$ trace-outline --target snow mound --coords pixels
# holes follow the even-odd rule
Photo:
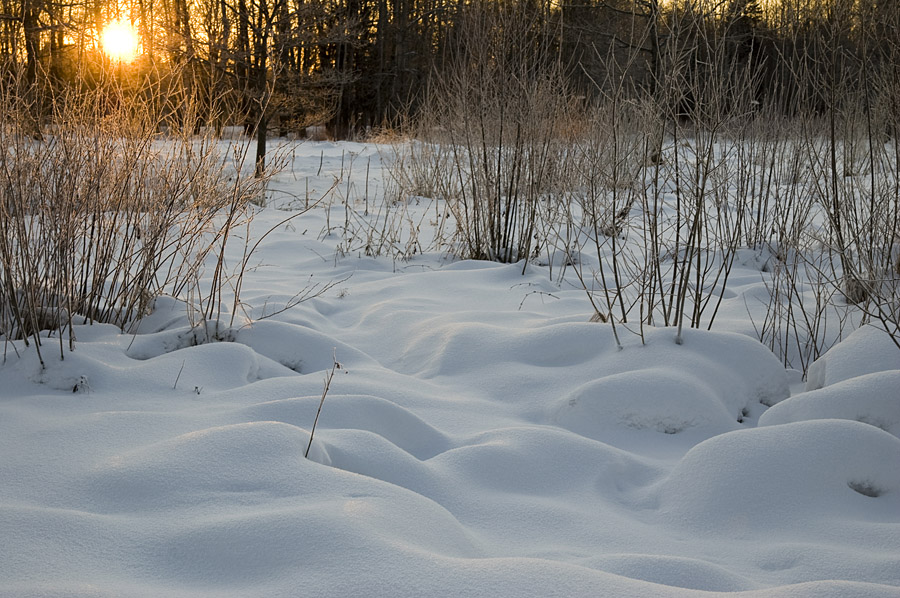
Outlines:
[[[596,377],[559,398],[551,410],[550,420],[564,428],[587,437],[608,442],[621,435],[611,431],[627,429],[670,435],[687,434],[689,445],[715,435],[739,429],[753,405],[778,403],[789,395],[786,373],[770,353],[750,339],[735,334],[691,331],[684,345],[675,345],[671,329],[647,329],[647,345],[626,347],[621,351],[612,351],[597,360]]]
[[[896,541],[900,534],[900,440],[872,426],[843,420],[818,420],[731,432],[709,439],[690,450],[660,486],[660,510],[674,524],[703,532],[741,536],[750,532],[779,534],[779,530],[804,530],[804,534],[850,533],[857,535],[862,531],[854,520],[883,524],[881,531]],[[825,517],[831,522],[827,528],[820,525]],[[867,530],[873,537],[879,534],[874,530]]]
[[[406,349],[404,361],[417,366],[412,370],[424,377],[451,375],[491,368],[506,363],[536,367],[573,366],[583,364],[601,354],[616,350],[612,335],[597,332],[599,328],[588,323],[561,324],[528,330],[517,330],[495,324],[447,321],[449,318],[436,318],[422,325]]]
[[[703,433],[707,437],[738,428],[739,424],[710,386],[693,375],[663,367],[632,371],[604,377],[585,384],[563,399],[555,419],[560,426],[588,437],[602,440],[609,432],[610,427],[622,426],[639,430],[649,430],[664,434],[678,434],[689,430]]]
[[[443,478],[473,485],[498,500],[501,493],[520,503],[523,496],[551,497],[581,494],[595,497],[599,494],[609,499],[620,500],[632,490],[648,483],[660,475],[659,471],[636,456],[605,444],[593,442],[551,427],[527,427],[498,429],[478,435],[459,447],[446,452],[434,458],[431,463]]]
[[[326,591],[329,586],[341,586],[340,578],[377,577],[378,566],[390,566],[380,557],[367,564],[364,556],[395,552],[398,548],[412,555],[427,554],[434,559],[475,557],[478,553],[463,529],[449,513],[411,493],[389,487],[373,491],[367,489],[368,482],[348,479],[336,484],[316,475],[304,478],[310,486],[325,485],[330,494],[317,493],[289,503],[202,518],[181,529],[170,529],[149,550],[149,567],[166,572],[170,579],[209,589],[238,587],[254,593],[264,592],[267,584],[289,586],[287,579],[301,571],[310,588]],[[351,593],[362,588],[350,582],[343,590]],[[270,594],[289,595],[288,586]]]
[[[115,456],[101,462],[85,478],[86,489],[94,509],[103,512],[120,512],[177,508],[225,497],[237,498],[258,495],[288,495],[301,491],[304,472],[309,466],[303,456],[309,440],[309,432],[290,425],[272,422],[255,422],[199,430]],[[330,461],[327,452],[321,445],[314,444],[310,457],[326,464]]]
[[[869,424],[900,437],[900,370],[890,370],[868,374],[833,383],[825,387],[798,394],[776,405],[761,415],[759,425],[764,426],[818,419],[847,419]]]
[[[374,363],[371,357],[325,334],[303,326],[271,321],[259,321],[240,329],[234,335],[234,341],[242,344],[298,373],[305,373],[331,369],[334,359],[348,367],[357,367]]]
[[[27,348],[14,362],[14,369],[26,379],[53,390],[87,394],[114,389],[120,391],[125,398],[177,388],[200,391],[221,390],[239,388],[256,381],[289,373],[283,367],[246,346],[234,343],[216,342],[207,344],[178,346],[176,339],[184,335],[188,329],[135,337],[123,335],[116,326],[95,324],[75,327],[74,332],[78,340],[78,346],[89,350],[66,351],[62,359],[56,347],[43,350],[44,368],[40,364],[34,347]],[[179,350],[190,347],[190,351]]]
[[[873,326],[863,326],[853,332],[810,365],[807,374],[806,390],[814,390],[862,375],[889,370],[900,370],[900,351],[888,333]]]
[[[592,559],[584,564],[600,570],[634,579],[641,580],[672,587],[685,588],[710,592],[734,592],[752,589],[758,585],[745,578],[706,561],[681,557],[635,554],[613,554]]]
[[[418,459],[425,460],[447,449],[451,441],[442,433],[408,410],[392,402],[374,396],[354,395],[330,395],[324,404],[320,424],[323,429],[354,429],[368,431],[378,435]],[[303,427],[311,427],[321,397],[283,399],[255,405],[244,410],[244,415],[252,421],[269,420],[282,422]]]

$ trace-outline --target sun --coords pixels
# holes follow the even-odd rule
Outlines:
[[[116,61],[129,62],[135,58],[138,48],[138,36],[136,31],[133,26],[126,21],[120,20],[108,24],[103,30],[101,38],[103,50],[110,58]]]

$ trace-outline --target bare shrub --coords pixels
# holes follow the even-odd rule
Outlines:
[[[405,193],[442,198],[456,221],[455,251],[462,257],[510,262],[529,259],[550,242],[549,227],[543,220],[567,183],[568,148],[562,139],[569,127],[574,100],[558,63],[551,56],[539,14],[529,14],[527,8],[478,3],[463,10],[448,62],[433,78],[421,113],[414,126],[414,135],[422,142],[410,145],[406,169],[395,177]]]
[[[158,294],[190,296],[198,320],[212,319],[222,310],[222,289],[226,277],[222,256],[233,227],[247,218],[248,201],[259,196],[264,181],[245,176],[241,169],[247,146],[233,145],[226,149],[213,139],[181,135],[162,140],[156,138],[164,116],[174,111],[157,97],[156,110],[135,101],[112,76],[97,87],[81,94],[73,89],[53,97],[27,92],[20,72],[18,78],[1,88],[0,113],[7,115],[0,126],[0,217],[6,230],[0,241],[0,332],[6,341],[17,339],[34,342],[40,354],[43,329],[58,334],[61,353],[66,330],[72,344],[72,325],[81,322],[109,322],[124,328],[144,315]],[[40,137],[33,135],[28,114],[42,113],[46,124]],[[198,280],[210,256],[215,262],[211,285],[201,286]],[[42,105],[22,103],[29,96]],[[8,65],[7,72],[17,73],[17,65]],[[144,92],[161,92],[154,84]],[[183,130],[200,128],[188,124]]]
[[[642,49],[657,31],[651,27],[633,42],[635,49],[623,58],[617,51],[597,58],[608,78],[594,82],[598,99],[591,121],[593,127],[579,147],[579,171],[584,190],[579,200],[589,238],[596,250],[598,263],[593,286],[603,298],[608,314],[623,322],[678,326],[677,341],[682,342],[682,327],[710,327],[721,303],[736,251],[744,237],[752,187],[747,167],[755,157],[744,149],[752,135],[755,109],[751,99],[760,73],[755,68],[738,64],[727,48],[727,29],[710,27],[692,5],[674,13],[665,25],[671,35],[660,49],[661,67],[648,90],[636,85],[629,74],[643,60]]]

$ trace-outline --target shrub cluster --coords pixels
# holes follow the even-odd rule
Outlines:
[[[128,100],[113,77],[100,87],[81,94],[71,91],[48,98],[38,97],[20,76],[5,83],[0,96],[0,148],[0,221],[5,229],[0,237],[0,333],[6,341],[19,339],[40,349],[48,334],[58,334],[61,349],[74,324],[94,321],[112,323],[125,329],[147,312],[156,296],[165,293],[190,298],[196,319],[213,319],[221,308],[221,254],[231,229],[247,216],[248,202],[259,195],[263,180],[241,174],[245,146],[225,146],[213,139],[171,130],[161,139],[163,117],[174,109],[165,97],[156,96],[158,111]],[[211,285],[199,282],[209,259],[217,265]],[[41,113],[50,125],[35,128],[35,113]],[[190,114],[190,106],[176,106],[182,115]],[[160,89],[142,90],[158,94]]]
[[[705,26],[690,10],[672,14],[666,27],[679,31],[679,42],[655,46],[651,37],[635,40],[631,52],[613,51],[593,58],[606,78],[595,81],[591,101],[574,96],[561,66],[540,52],[540,43],[518,43],[536,29],[521,13],[497,8],[491,19],[460,23],[461,51],[452,54],[455,61],[436,75],[409,132],[418,141],[401,145],[393,174],[401,196],[425,196],[442,200],[456,221],[455,233],[442,237],[443,248],[465,258],[526,262],[544,253],[549,263],[573,266],[601,321],[627,325],[641,335],[643,324],[678,327],[676,339],[681,343],[683,327],[712,328],[736,260],[758,259],[771,290],[768,305],[747,305],[758,336],[789,364],[802,370],[839,338],[846,323],[876,322],[891,332],[900,349],[900,145],[897,140],[900,73],[877,55],[856,55],[864,85],[854,88],[846,46],[833,46],[829,52],[805,50],[797,74],[818,90],[814,97],[796,97],[793,110],[785,110],[782,100],[756,101],[764,69],[734,56],[730,31]],[[656,48],[659,67],[649,85],[630,76],[637,65],[645,64],[647,47]],[[537,52],[521,58],[504,50],[522,46]],[[587,251],[595,258],[590,273],[583,270]]]

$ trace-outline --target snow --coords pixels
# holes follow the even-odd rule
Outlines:
[[[349,252],[333,226],[346,218],[337,200],[275,229],[262,243],[243,285],[241,317],[217,332],[192,330],[184,303],[164,296],[132,335],[103,324],[76,326],[73,352],[45,350],[43,371],[32,348],[8,344],[0,378],[0,596],[160,597],[260,596],[540,596],[695,597],[727,592],[743,597],[900,597],[900,353],[885,334],[869,326],[855,331],[812,364],[805,390],[775,356],[751,335],[746,297],[764,297],[766,280],[752,256],[737,262],[715,331],[686,330],[679,346],[673,329],[645,327],[643,337],[620,326],[621,350],[608,324],[594,323],[584,291],[538,265],[460,261],[433,251],[406,261]],[[292,163],[272,185],[294,201],[309,188],[320,192],[354,160],[350,190],[360,208],[366,163],[377,173],[390,148],[358,144],[308,143],[291,147]],[[325,294],[278,313],[310,280],[335,283]],[[270,206],[255,213],[252,230],[259,236],[290,214]],[[325,376],[339,361],[306,459]],[[411,205],[418,218],[433,207]],[[372,178],[370,196],[382,187]]]
[[[810,367],[806,386],[806,390],[814,390],[863,375],[885,371],[900,370],[900,354],[890,337],[884,331],[872,326],[864,326],[852,332],[843,342],[831,349]]]

